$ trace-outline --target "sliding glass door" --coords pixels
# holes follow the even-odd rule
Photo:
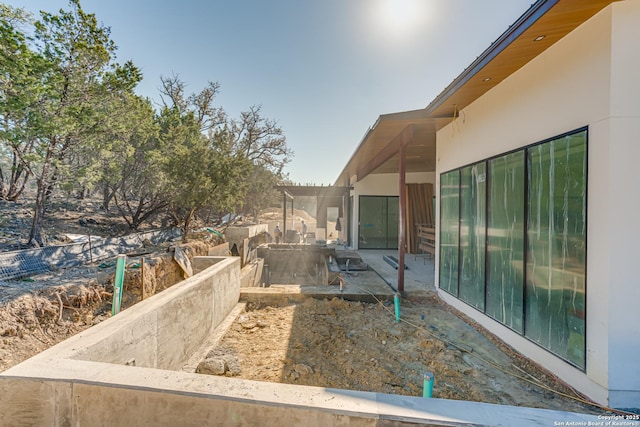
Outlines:
[[[398,245],[398,233],[399,209],[397,196],[360,196],[359,201],[359,242],[358,247],[361,249],[397,249]]]

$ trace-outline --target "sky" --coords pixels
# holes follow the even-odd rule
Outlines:
[[[135,92],[159,103],[160,77],[176,75],[187,84],[187,93],[198,92],[210,82],[219,82],[221,90],[215,102],[234,118],[253,106],[261,106],[262,116],[277,121],[295,155],[284,171],[294,183],[328,185],[334,182],[368,130],[380,115],[424,108],[477,57],[529,8],[533,0],[156,0],[80,0],[84,11],[95,14],[98,21],[111,29],[111,37],[118,47],[116,60],[121,63],[131,59],[142,71],[144,78]],[[33,12],[37,19],[40,10],[51,12],[69,8],[67,0],[0,0],[6,4]]]

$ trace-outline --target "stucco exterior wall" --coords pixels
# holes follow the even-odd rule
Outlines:
[[[640,283],[637,272],[637,244],[640,238],[637,216],[640,211],[640,191],[637,184],[638,162],[640,158],[640,145],[637,140],[640,135],[640,82],[637,75],[640,64],[640,0],[615,3],[612,19],[611,82],[611,99],[609,161],[602,170],[609,175],[610,186],[606,190],[610,201],[605,205],[593,200],[596,206],[609,207],[609,247],[605,248],[610,258],[608,268],[603,270],[602,276],[608,275],[609,292],[609,379],[610,397],[611,401],[634,402],[640,407],[640,367],[637,356],[640,352],[640,311],[637,304],[640,299]],[[596,264],[596,260],[592,258],[591,263]]]
[[[437,134],[437,174],[436,193],[439,197],[439,174],[446,171],[538,142],[588,125],[588,151],[587,258],[587,372],[580,371],[444,292],[440,292],[446,300],[487,327],[510,344],[598,402],[618,407],[635,407],[640,400],[640,368],[635,361],[640,353],[640,322],[640,311],[632,307],[640,298],[640,289],[634,267],[634,256],[640,236],[635,218],[640,206],[635,176],[640,150],[636,135],[640,135],[640,83],[637,78],[640,61],[640,53],[637,48],[640,42],[640,0],[631,0],[612,4],[564,38],[461,112],[460,117]]]

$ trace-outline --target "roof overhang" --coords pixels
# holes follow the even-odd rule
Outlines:
[[[359,181],[370,174],[397,173],[399,165],[398,150],[402,143],[405,147],[405,172],[424,172],[435,171],[436,151],[436,132],[453,120],[461,109],[465,108],[573,30],[616,0],[540,0],[535,3],[424,109],[381,115],[373,126],[367,132],[335,182],[336,185],[349,185],[352,175]]]
[[[319,198],[336,197],[341,197],[348,193],[349,188],[340,186],[315,186],[293,185],[280,184],[275,186],[276,190],[282,192],[287,198],[292,199],[296,197],[315,197]]]

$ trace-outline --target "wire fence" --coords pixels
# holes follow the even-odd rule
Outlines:
[[[141,247],[144,241],[149,240],[153,245],[180,237],[181,231],[177,228],[172,228],[132,234],[127,236],[112,238],[90,238],[85,242],[0,253],[0,281],[14,280],[50,271],[54,269],[72,267],[100,261]]]

